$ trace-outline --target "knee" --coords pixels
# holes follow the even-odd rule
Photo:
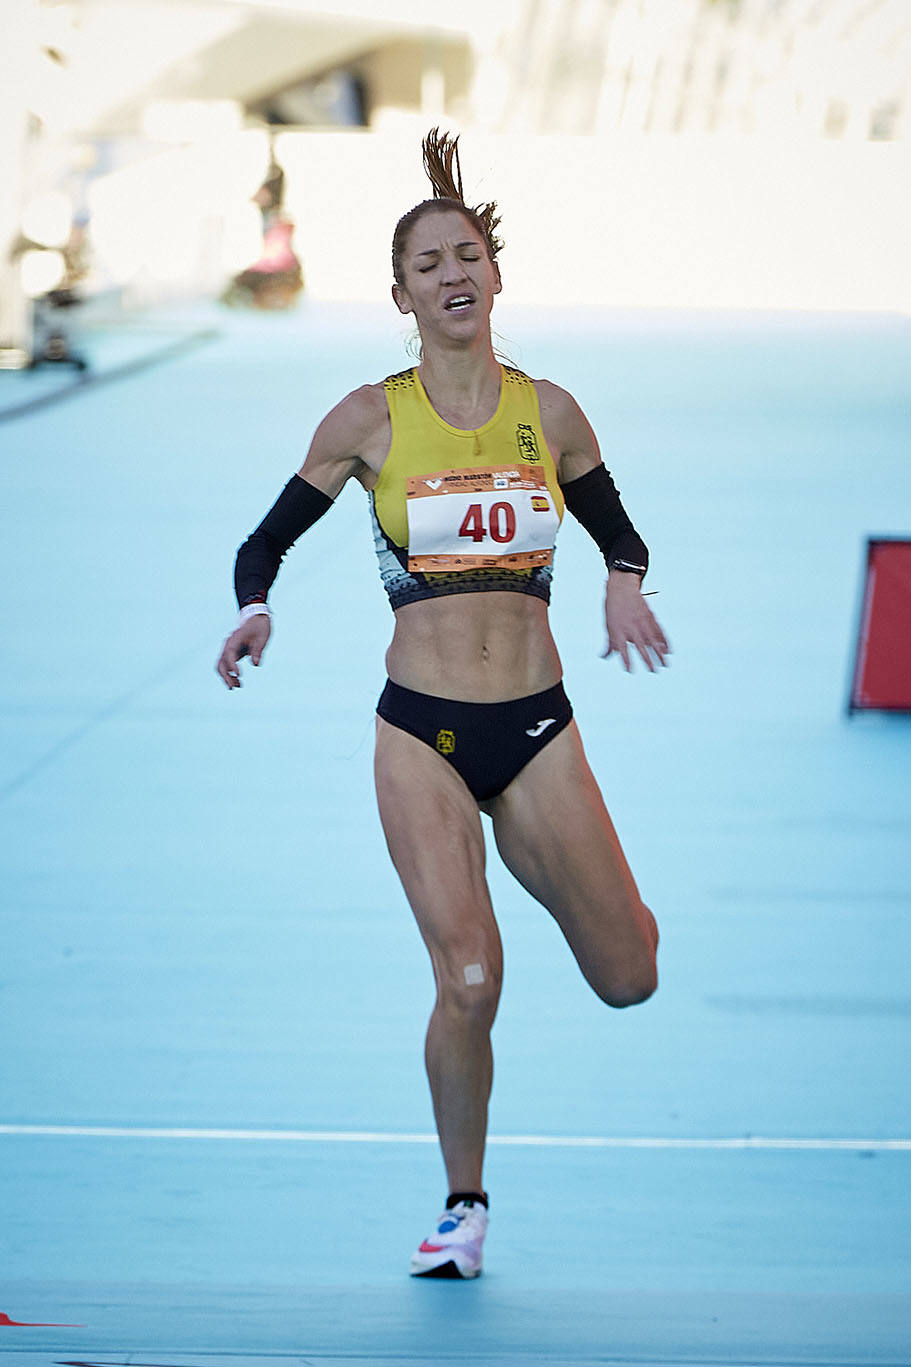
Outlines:
[[[607,1005],[619,1009],[643,1003],[651,997],[657,989],[658,983],[657,967],[654,954],[643,956],[642,961],[626,966],[623,970],[611,973],[607,978],[593,984],[597,994]]]
[[[600,994],[605,1002],[615,1008],[623,1008],[643,1003],[653,995],[658,986],[657,971],[653,963],[649,970],[635,975],[631,975],[611,989],[609,995]]]
[[[500,997],[502,974],[498,968],[487,963],[472,962],[438,977],[438,1008],[446,1015],[463,1024],[489,1029],[495,1018]]]
[[[629,960],[615,982],[611,983],[609,995],[599,994],[609,1005],[619,1008],[640,1004],[649,999],[658,987],[657,954],[659,935],[657,924],[649,908],[641,904],[644,921],[641,947],[636,955]]]

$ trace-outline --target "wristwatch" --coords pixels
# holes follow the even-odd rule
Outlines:
[[[608,567],[609,571],[615,570],[626,573],[633,573],[638,574],[640,578],[644,576],[647,570],[646,566],[636,564],[620,558],[615,558],[609,562]]]

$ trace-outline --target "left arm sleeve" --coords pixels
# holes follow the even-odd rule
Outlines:
[[[633,525],[620,500],[619,494],[610,474],[602,463],[581,476],[563,485],[562,490],[566,506],[597,544],[609,570],[615,561],[621,560],[631,566],[642,566],[648,568],[648,549]]]

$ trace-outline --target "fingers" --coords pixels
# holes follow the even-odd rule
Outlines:
[[[652,673],[657,672],[652,657],[652,651],[650,647],[646,645],[645,646],[637,642],[636,648],[647,669]]]
[[[609,637],[607,647],[602,653],[602,658],[608,659],[613,653],[619,655],[622,661],[625,672],[631,672],[631,664],[628,647],[626,641],[618,638],[616,644],[611,636]]]
[[[654,629],[646,631],[634,638],[632,642],[649,671],[655,674],[656,666],[667,667],[667,656],[670,652],[670,648],[666,639],[654,621],[652,625]]]
[[[264,614],[259,614],[250,619],[244,630],[244,653],[249,653],[252,664],[256,667],[260,665],[265,647],[271,634],[271,623],[269,617]]]
[[[658,668],[667,666],[670,646],[661,628],[649,609],[641,599],[609,603],[607,615],[608,647],[604,654],[605,659],[612,654],[619,654],[626,672],[632,672],[632,651],[636,652],[649,672],[656,673]]]
[[[216,665],[216,671],[229,689],[240,688],[242,684],[238,663],[242,659],[249,656],[254,667],[260,665],[265,647],[270,635],[269,619],[264,615],[256,615],[230,635],[225,642],[219,659]]]
[[[220,657],[216,665],[216,671],[225,683],[229,690],[242,687],[238,663],[240,653],[231,643],[233,638],[228,638],[224,646]]]
[[[661,658],[664,663],[663,657],[671,653],[671,647],[665,634],[657,621],[649,610],[650,628],[650,646]]]
[[[636,648],[650,671],[656,673],[655,660],[660,667],[667,667],[667,661],[666,657],[670,652],[669,644],[657,624],[653,621],[654,631],[647,633],[643,640],[635,642]]]

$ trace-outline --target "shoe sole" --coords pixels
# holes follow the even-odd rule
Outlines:
[[[463,1273],[452,1259],[443,1264],[423,1270],[412,1271],[410,1275],[415,1277],[426,1278],[467,1280],[476,1278],[481,1272],[480,1268],[476,1271]]]

